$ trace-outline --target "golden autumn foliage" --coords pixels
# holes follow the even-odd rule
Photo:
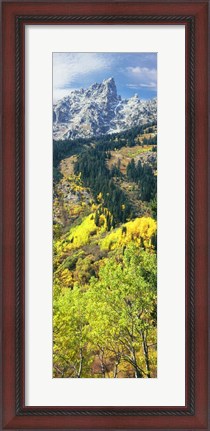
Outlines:
[[[68,140],[53,143],[53,161],[54,165],[53,186],[53,377],[66,378],[157,378],[157,192],[157,131],[156,124],[149,123],[113,136],[107,135],[85,141]]]
[[[137,218],[133,221],[130,221],[126,223],[121,227],[112,232],[103,239],[101,240],[100,244],[102,249],[113,250],[121,246],[128,244],[132,241],[136,242],[137,244],[141,245],[146,248],[152,248],[152,237],[156,234],[157,228],[157,224],[155,220],[150,217],[143,217],[141,218]]]

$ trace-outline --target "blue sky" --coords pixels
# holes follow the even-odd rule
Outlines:
[[[53,53],[53,99],[55,101],[67,95],[71,90],[81,88],[86,88],[96,82],[100,83],[105,79],[111,77],[115,78],[118,94],[127,99],[137,93],[141,99],[150,99],[157,96],[157,57],[156,53]]]

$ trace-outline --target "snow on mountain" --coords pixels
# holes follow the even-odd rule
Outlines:
[[[156,120],[157,110],[157,103],[156,99],[148,100],[140,100],[137,94],[129,99],[122,99],[117,93],[116,85],[113,78],[105,79],[101,84],[96,83],[86,89],[72,90],[70,94],[53,105],[53,136],[55,140],[71,139],[80,137],[85,138],[94,136],[98,136],[102,134],[120,132],[139,125]]]

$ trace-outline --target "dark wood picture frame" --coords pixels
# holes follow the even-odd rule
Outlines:
[[[208,382],[207,353],[208,349],[207,294],[207,250],[208,246],[207,227],[207,187],[208,183],[207,132],[208,109],[207,104],[207,77],[208,1],[173,2],[109,2],[31,2],[2,2],[3,12],[2,26],[3,30],[3,143],[2,147],[3,205],[3,236],[2,240],[3,260],[2,306],[3,310],[3,429],[97,429],[135,429],[196,429],[208,429]],[[59,25],[72,24],[100,24],[162,24],[184,24],[186,28],[186,403],[185,407],[174,406],[170,407],[46,407],[25,407],[24,402],[24,214],[24,30],[25,24],[55,24]]]

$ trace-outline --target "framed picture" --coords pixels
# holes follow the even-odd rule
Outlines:
[[[208,156],[207,126],[208,110],[207,74],[208,2],[110,2],[6,2],[2,2],[3,53],[2,86],[3,104],[2,179],[3,183],[2,242],[3,261],[2,280],[3,339],[3,429],[208,429],[208,363],[207,282],[208,216],[207,212]]]

